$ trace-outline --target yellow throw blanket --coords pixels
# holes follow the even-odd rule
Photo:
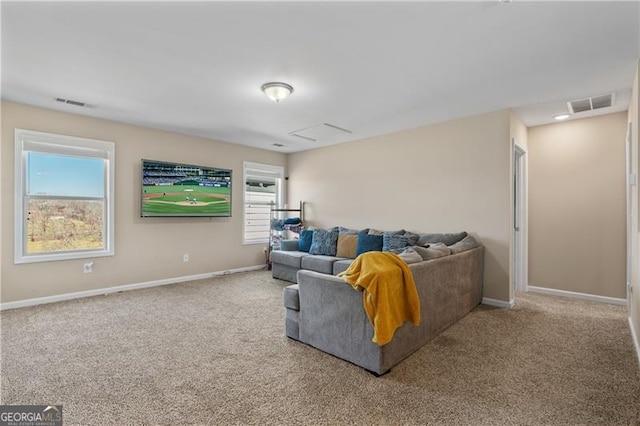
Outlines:
[[[395,330],[407,321],[411,321],[415,326],[419,325],[420,319],[420,303],[414,280],[407,263],[394,253],[373,251],[364,253],[357,257],[347,270],[337,275],[343,278],[357,290],[364,290],[363,301],[365,310],[374,330],[373,342],[383,346],[392,340]]]

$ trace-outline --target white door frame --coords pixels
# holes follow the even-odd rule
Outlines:
[[[528,291],[528,183],[527,159],[526,151],[515,139],[512,139],[513,151],[513,203],[512,207],[513,221],[512,243],[513,249],[513,277],[512,288],[514,296],[517,291]]]
[[[627,242],[626,271],[626,288],[627,306],[629,314],[631,309],[631,296],[632,264],[633,259],[632,254],[633,249],[632,245],[633,241],[633,217],[632,200],[633,188],[637,187],[637,175],[633,174],[632,129],[632,123],[628,122],[628,126],[626,140],[626,211],[627,220],[626,237]]]

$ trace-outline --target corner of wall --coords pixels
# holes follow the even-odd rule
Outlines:
[[[4,102],[0,101],[0,129],[3,129],[2,124],[3,118],[2,114],[3,108],[3,103]],[[0,300],[2,300],[2,268],[0,263]],[[0,231],[2,226],[2,197],[0,197]],[[0,259],[3,259],[2,252],[2,240],[0,237]],[[2,164],[2,150],[0,145],[0,164]],[[2,188],[2,173],[0,173],[0,188]]]
[[[640,265],[637,260],[640,247],[639,219],[638,215],[640,204],[638,190],[637,186],[632,197],[633,203],[632,210],[636,214],[632,217],[631,234],[631,252],[628,256],[636,261],[631,265],[631,272],[630,283],[632,287],[628,294],[629,302],[629,323],[634,340],[635,348],[640,363],[640,344],[637,342],[640,335]],[[640,173],[640,139],[639,135],[640,129],[640,59],[636,64],[636,71],[632,86],[632,96],[628,112],[628,121],[631,125],[631,129],[632,161],[632,173],[638,176]]]

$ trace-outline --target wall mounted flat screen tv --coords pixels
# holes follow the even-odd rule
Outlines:
[[[231,217],[232,170],[204,166],[200,166],[142,159],[142,166],[141,217]]]

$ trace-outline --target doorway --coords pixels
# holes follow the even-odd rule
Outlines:
[[[528,285],[528,234],[527,213],[528,209],[527,196],[527,173],[526,150],[514,139],[512,140],[513,148],[513,238],[512,244],[513,250],[513,269],[512,294],[515,299],[516,292],[526,292]]]

